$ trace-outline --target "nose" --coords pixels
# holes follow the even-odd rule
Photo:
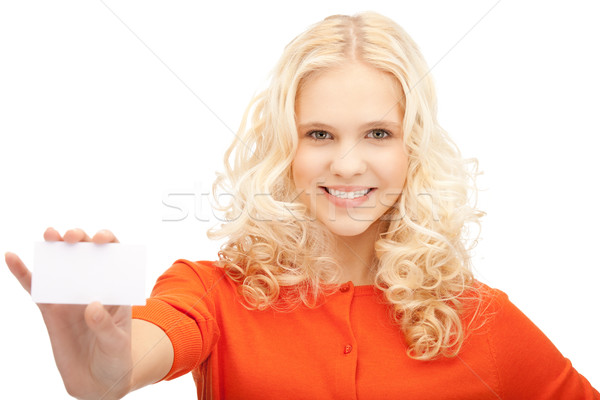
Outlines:
[[[367,169],[367,164],[365,159],[360,150],[359,146],[356,143],[349,146],[344,146],[333,158],[330,165],[330,172],[335,175],[339,176],[343,178],[348,178],[365,173]]]

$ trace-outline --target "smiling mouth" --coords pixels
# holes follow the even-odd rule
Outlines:
[[[342,191],[326,187],[321,187],[328,193],[331,195],[341,199],[347,199],[351,200],[360,197],[365,196],[375,188],[370,188],[362,190],[352,191]]]

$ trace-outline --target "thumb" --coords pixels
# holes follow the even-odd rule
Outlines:
[[[5,253],[5,261],[8,267],[11,272],[17,279],[20,283],[24,289],[31,293],[31,285],[32,275],[23,262],[16,254],[9,252]]]
[[[126,333],[119,329],[113,320],[112,316],[107,311],[100,302],[93,302],[87,306],[84,315],[87,325],[96,335],[96,339],[99,345],[105,353],[111,353],[123,351],[123,347],[127,345],[127,337]]]

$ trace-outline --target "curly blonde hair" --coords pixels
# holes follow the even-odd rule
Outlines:
[[[483,213],[474,208],[475,179],[477,164],[475,160],[463,160],[457,148],[436,120],[436,97],[432,79],[423,57],[413,40],[394,21],[370,11],[352,16],[335,15],[315,24],[288,44],[272,75],[270,86],[254,98],[246,111],[236,139],[225,154],[225,173],[218,176],[213,188],[218,208],[225,214],[226,223],[209,231],[209,238],[228,238],[218,255],[229,277],[240,282],[239,290],[248,308],[255,309],[286,309],[302,303],[312,307],[339,282],[341,268],[329,254],[333,241],[332,234],[321,224],[309,217],[309,209],[298,200],[291,172],[291,167],[298,143],[294,109],[299,88],[311,74],[338,66],[351,60],[362,62],[395,76],[405,96],[402,100],[404,141],[409,158],[408,175],[402,195],[381,221],[383,231],[375,245],[377,264],[374,283],[390,304],[394,320],[399,324],[408,344],[407,354],[412,358],[424,360],[457,354],[465,337],[461,316],[465,297],[476,294],[469,253],[476,240],[468,241],[468,227],[472,223],[478,226]],[[222,203],[224,193],[229,200]]]

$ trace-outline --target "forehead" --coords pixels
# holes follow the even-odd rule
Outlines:
[[[306,119],[316,119],[322,122],[339,119],[349,122],[348,119],[358,121],[367,120],[376,120],[385,117],[400,119],[400,106],[402,102],[403,95],[400,85],[395,77],[390,73],[381,71],[362,62],[348,62],[339,67],[324,70],[312,74],[304,80],[299,88],[295,103],[296,115],[299,123],[307,122]]]

